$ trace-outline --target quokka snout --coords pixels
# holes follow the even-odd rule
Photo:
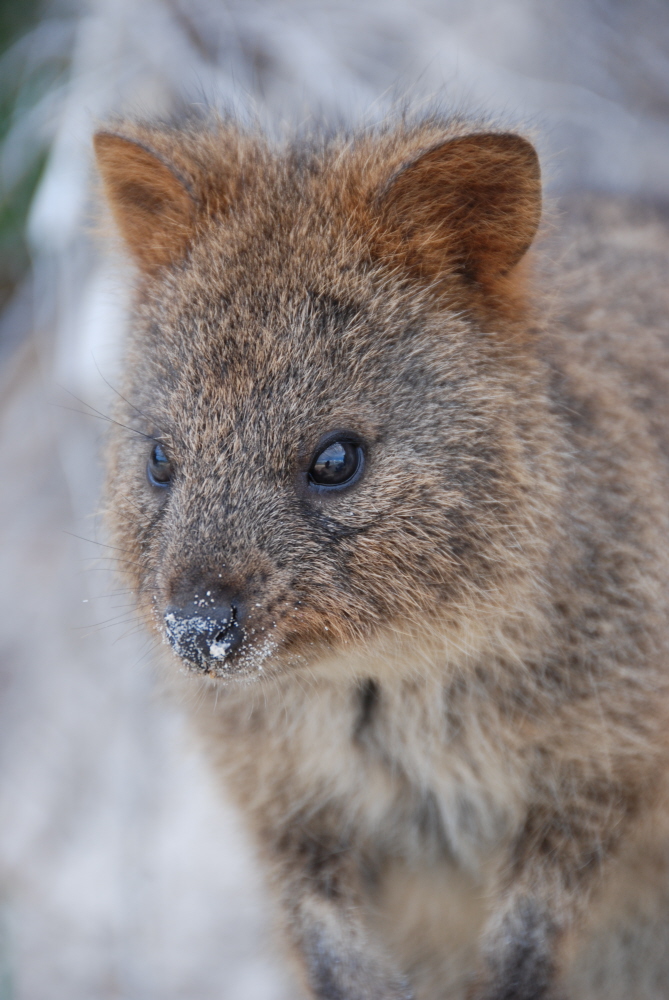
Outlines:
[[[109,518],[142,612],[209,694],[196,720],[213,761],[248,818],[283,912],[283,927],[310,996],[345,1000],[464,997],[489,1000],[572,997],[661,997],[668,930],[665,898],[668,516],[661,339],[646,329],[647,365],[616,327],[594,328],[547,307],[528,254],[542,213],[539,164],[531,144],[521,136],[460,122],[430,121],[278,148],[231,123],[177,128],[128,123],[96,135],[97,160],[111,212],[138,270],[139,283],[109,464]],[[564,268],[575,281],[586,267],[577,250]]]

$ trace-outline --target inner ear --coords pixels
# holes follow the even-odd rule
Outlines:
[[[112,214],[126,245],[143,271],[150,272],[181,259],[186,252],[194,231],[197,203],[186,180],[154,150],[137,141],[113,133],[101,132],[94,137],[95,153],[105,192]]]
[[[539,161],[533,146],[522,137],[514,134],[481,133],[448,140],[428,150],[397,172],[381,194],[378,202],[383,226],[389,228],[400,237],[401,252],[408,264],[429,279],[456,272],[484,284],[504,275],[518,263],[530,246],[538,228],[541,212],[541,189]]]

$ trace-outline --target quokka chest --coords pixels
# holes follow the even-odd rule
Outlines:
[[[486,713],[470,709],[466,717],[452,719],[443,686],[426,681],[389,685],[369,680],[347,686],[319,686],[287,692],[271,708],[265,706],[248,737],[266,744],[253,755],[256,774],[253,783],[257,796],[279,795],[286,813],[277,821],[307,823],[325,810],[334,811],[346,836],[389,856],[426,861],[445,857],[474,873],[506,838],[516,823],[522,798],[522,783],[518,768],[498,732],[491,729]],[[265,813],[267,803],[258,801],[256,806]]]

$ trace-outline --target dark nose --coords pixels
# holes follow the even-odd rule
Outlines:
[[[197,600],[184,607],[172,605],[165,610],[164,619],[167,638],[177,654],[182,658],[204,670],[217,663],[222,664],[243,642],[244,632],[240,602],[233,599],[220,601]]]

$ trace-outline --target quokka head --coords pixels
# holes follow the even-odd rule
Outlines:
[[[111,523],[141,607],[190,668],[214,677],[272,675],[347,659],[339,654],[379,642],[405,651],[429,635],[456,638],[487,618],[508,590],[533,575],[523,538],[536,540],[543,468],[534,410],[541,391],[525,307],[525,256],[539,223],[541,194],[537,156],[529,142],[516,135],[435,121],[274,149],[264,138],[223,122],[204,130],[126,124],[95,136],[97,160],[111,214],[139,273],[138,290],[111,450],[108,483]]]

